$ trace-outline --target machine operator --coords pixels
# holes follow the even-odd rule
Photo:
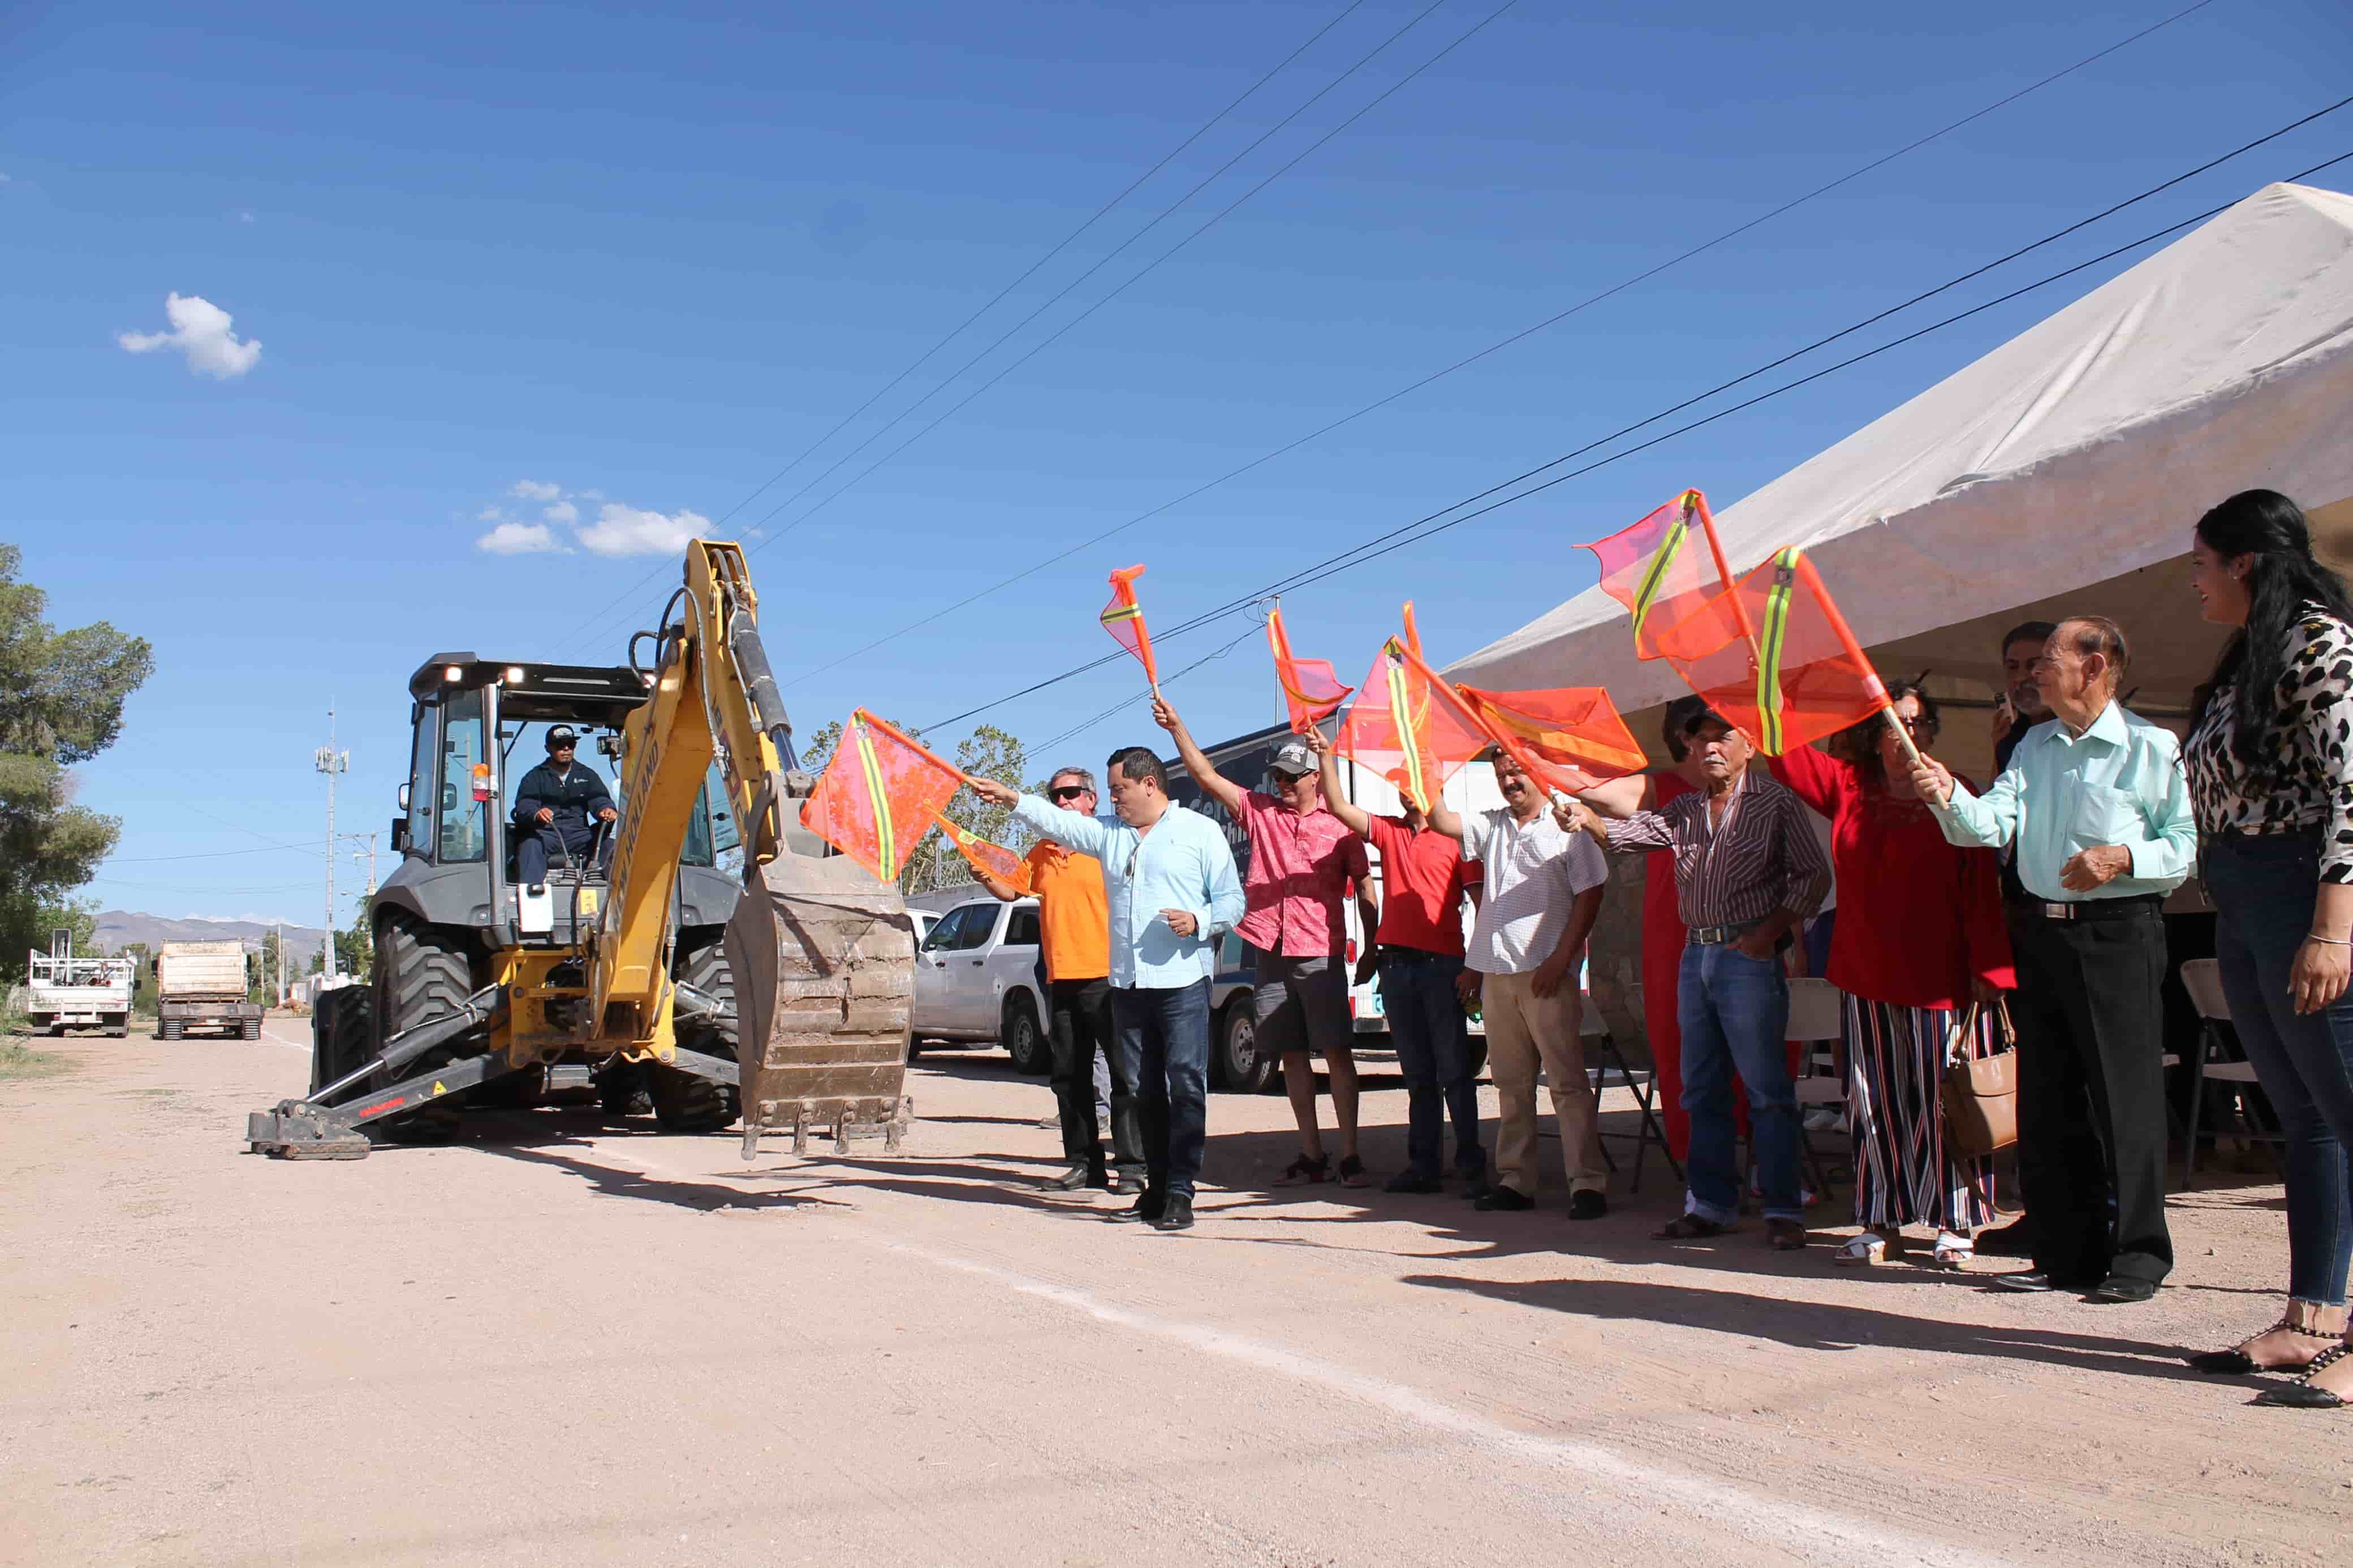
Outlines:
[[[516,852],[520,879],[534,896],[543,892],[551,855],[558,847],[572,862],[585,865],[596,838],[597,823],[612,823],[618,816],[605,781],[593,767],[575,766],[577,734],[570,725],[551,726],[544,737],[549,760],[526,773],[517,791],[513,819],[522,831]]]

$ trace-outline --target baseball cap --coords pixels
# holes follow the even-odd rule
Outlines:
[[[570,725],[559,724],[549,729],[544,737],[544,743],[547,750],[552,751],[563,745],[577,745],[577,734]]]
[[[1314,755],[1303,740],[1293,738],[1284,742],[1278,747],[1269,763],[1270,771],[1294,775],[1303,775],[1317,773],[1318,766]]]

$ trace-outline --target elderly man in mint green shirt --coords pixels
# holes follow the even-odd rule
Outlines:
[[[2090,1303],[2147,1302],[2173,1263],[2164,1209],[2165,1119],[2159,990],[2166,962],[2161,898],[2185,879],[2196,859],[2196,830],[2175,736],[2126,710],[2115,698],[2130,659],[2121,630],[2103,617],[2075,617],[2058,626],[2035,665],[2036,682],[2055,717],[2030,731],[1983,796],[1973,795],[1933,759],[1923,759],[1913,778],[1950,842],[1966,847],[2017,845],[2015,870],[2036,902],[2012,908],[2010,929],[2019,983],[2011,1008],[2019,1039],[2019,1159],[2034,1267],[1994,1280],[2013,1290],[2082,1290]]]

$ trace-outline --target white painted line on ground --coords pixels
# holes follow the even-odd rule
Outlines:
[[[1557,1470],[1596,1530],[1622,1531],[1630,1507],[1672,1502],[1729,1532],[1779,1548],[1809,1561],[1853,1563],[1859,1568],[1882,1568],[1890,1562],[1947,1568],[2013,1568],[2007,1560],[1702,1476],[1668,1469],[1657,1459],[1632,1458],[1597,1444],[1543,1436],[1443,1403],[1402,1384],[1225,1330],[1139,1312],[990,1265],[899,1242],[873,1244],[989,1280],[1122,1328],[1174,1341],[1198,1351],[1332,1390],[1512,1458]]]
[[[262,1026],[262,1038],[283,1048],[298,1050],[307,1055],[311,1051],[311,1045],[306,1032],[305,1037],[299,1040],[290,1040],[274,1032],[271,1020],[265,1019]]]

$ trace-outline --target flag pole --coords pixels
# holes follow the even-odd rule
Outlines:
[[[1391,638],[1389,647],[1394,655],[1418,674],[1467,724],[1499,746],[1534,783],[1542,777],[1542,772],[1513,739],[1503,733],[1461,697],[1459,693],[1399,638]]]
[[[1867,674],[1868,689],[1878,700],[1909,762],[1916,768],[1924,760],[1876,671],[1861,648],[1858,640],[1823,584],[1809,554],[1801,550],[1796,552],[1795,570],[1813,594],[1848,658]]]
[[[928,763],[965,784],[973,783],[972,776],[944,761],[892,725],[860,707],[854,710],[854,717],[915,752]]]

